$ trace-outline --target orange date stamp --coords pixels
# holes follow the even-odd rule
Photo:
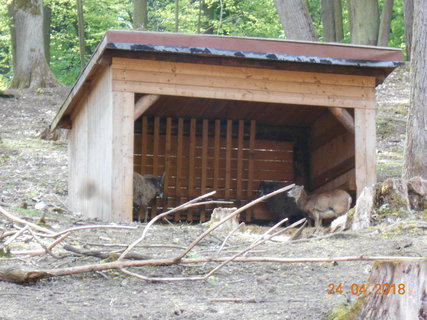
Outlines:
[[[402,283],[396,284],[390,284],[386,283],[382,284],[372,284],[369,286],[366,284],[360,284],[352,283],[349,290],[345,290],[342,283],[334,284],[329,282],[328,289],[328,295],[343,294],[351,294],[356,295],[360,294],[371,295],[403,295],[407,292],[406,285]]]

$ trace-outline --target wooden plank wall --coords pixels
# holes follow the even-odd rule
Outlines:
[[[216,195],[212,198],[230,200],[239,206],[244,204],[258,196],[258,189],[260,181],[280,181],[284,183],[289,183],[294,180],[293,165],[293,143],[256,139],[256,121],[244,121],[171,118],[149,117],[145,116],[139,119],[140,123],[136,127],[141,129],[135,133],[134,144],[134,171],[142,173],[151,173],[159,176],[166,170],[165,191],[165,200],[158,199],[151,211],[151,218],[164,208],[173,207],[200,195],[216,189]],[[203,208],[183,213],[179,213],[174,216],[176,221],[184,219],[202,221],[209,219],[211,209]],[[266,219],[270,218],[262,205],[251,213],[247,212],[244,220],[249,221],[253,219]]]
[[[354,135],[347,131],[330,112],[325,112],[313,125],[310,132],[310,188],[315,192],[327,191],[337,188],[343,188],[349,191],[356,191],[355,178],[355,142]]]
[[[107,221],[111,219],[111,167],[112,159],[110,134],[112,119],[111,74],[108,69],[104,69],[97,81],[93,85],[91,92],[81,100],[79,109],[72,116],[73,126],[69,136],[69,206],[73,211],[78,212],[90,218],[96,218]]]
[[[114,221],[119,222],[132,220],[132,196],[133,128],[134,97],[133,93],[113,92],[111,86],[111,69],[105,68],[97,79],[92,85],[90,92],[80,101],[79,107],[72,116],[72,122],[73,126],[69,136],[69,205],[72,210],[90,218],[95,218],[105,221]]]

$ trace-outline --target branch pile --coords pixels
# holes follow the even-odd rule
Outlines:
[[[233,211],[221,220],[213,224],[192,241],[188,246],[179,247],[181,252],[169,258],[156,259],[132,252],[136,246],[141,246],[153,224],[157,221],[177,211],[200,205],[205,205],[216,201],[201,201],[216,192],[209,193],[192,200],[157,216],[146,225],[140,237],[122,250],[106,253],[98,250],[94,251],[74,247],[67,243],[67,238],[73,233],[81,230],[105,228],[128,229],[133,229],[137,227],[116,225],[100,225],[76,227],[57,232],[22,219],[9,213],[0,206],[0,213],[16,225],[21,225],[12,231],[0,228],[0,255],[16,257],[30,257],[48,254],[57,259],[62,258],[54,252],[57,247],[82,255],[94,256],[111,262],[92,264],[63,268],[41,269],[30,269],[19,266],[11,266],[0,268],[0,280],[9,282],[22,283],[36,281],[42,278],[109,270],[119,270],[125,274],[147,281],[169,281],[206,280],[227,264],[233,261],[240,262],[271,262],[282,263],[325,262],[365,260],[401,261],[418,260],[413,257],[365,257],[307,258],[247,257],[247,253],[289,229],[300,226],[296,233],[300,233],[304,226],[305,218],[285,228],[277,229],[288,219],[283,219],[253,241],[243,249],[230,256],[220,256],[221,251],[235,229],[230,232],[215,255],[202,258],[189,258],[189,255],[197,245],[214,231],[226,222],[252,206],[273,196],[291,189],[294,185],[290,185],[263,196]],[[180,277],[150,277],[127,269],[132,267],[153,266],[170,266],[180,264],[198,264],[207,262],[217,264],[210,271],[203,275]],[[34,250],[14,251],[9,249],[11,243],[19,238],[24,238],[28,241],[37,242],[42,249]]]

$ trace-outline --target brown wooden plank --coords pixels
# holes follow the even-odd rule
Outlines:
[[[167,73],[174,69],[174,74],[197,76],[214,76],[239,78],[243,80],[248,80],[248,74],[255,80],[261,80],[269,82],[276,81],[288,81],[292,79],[298,82],[310,84],[316,84],[321,83],[337,85],[360,86],[371,87],[375,87],[375,78],[367,76],[360,76],[346,75],[330,74],[310,72],[301,72],[255,68],[239,67],[221,66],[198,64],[191,64],[187,63],[146,60],[137,59],[118,58],[114,57],[112,66],[113,70],[125,69],[127,73],[130,70]]]
[[[172,154],[171,150],[172,132],[172,119],[173,118],[169,117],[166,120],[166,133],[165,154],[165,167],[164,172],[166,172],[166,175],[164,181],[164,190],[168,190],[169,185],[171,182],[171,174],[172,176],[171,167],[171,160]],[[163,208],[167,208],[168,207],[167,198],[168,195],[166,191],[164,194]]]
[[[255,120],[251,120],[250,126],[249,141],[248,171],[247,194],[247,199],[250,200],[253,198],[253,190],[254,170],[254,165],[255,161],[254,161],[256,142],[256,122]],[[253,218],[253,211],[254,210],[250,209],[246,211],[246,220],[247,222],[251,222]]]
[[[215,125],[214,146],[214,157],[213,161],[214,171],[214,183],[213,188],[216,192],[218,188],[219,172],[220,166],[219,162],[220,154],[220,140],[221,128],[221,124],[220,120],[215,120]]]
[[[238,134],[237,155],[237,199],[240,200],[242,199],[242,190],[243,168],[243,159],[244,137],[244,122],[243,120],[239,120],[238,127]]]
[[[144,174],[146,169],[146,167],[145,169],[146,163],[147,148],[148,142],[148,134],[147,136],[148,130],[148,120],[146,116],[142,117],[142,124],[141,145],[141,172],[139,173]]]
[[[209,128],[209,123],[207,119],[203,119],[202,136],[202,159],[201,186],[201,194],[205,194],[206,192],[207,182],[208,156],[208,146],[209,138],[208,140]],[[200,215],[200,222],[202,222],[206,221],[206,213],[204,208],[201,208]]]
[[[190,121],[190,142],[189,159],[188,164],[189,162],[188,188],[188,196],[190,199],[194,197],[195,177],[195,165],[196,161],[195,157],[196,141],[196,119],[192,118]],[[190,208],[190,210],[188,210],[188,221],[193,221],[193,212]]]
[[[183,165],[183,152],[184,140],[183,142],[184,136],[183,138],[184,132],[184,119],[180,118],[178,120],[177,143],[177,152],[176,157],[177,161],[176,174],[176,183],[178,202],[179,204],[181,201],[181,197],[185,194],[181,191],[182,185],[182,179],[184,176],[182,171]],[[179,221],[180,219],[180,212],[176,212],[175,215],[175,221]]]
[[[160,117],[155,117],[154,120],[154,125],[153,144],[153,170],[152,174],[157,175],[159,175],[158,166],[159,166],[158,159],[159,154],[159,150],[160,124]]]
[[[354,157],[350,157],[339,164],[330,169],[318,176],[314,177],[310,183],[311,190],[312,189],[317,189],[324,185],[325,184],[335,179],[345,173],[355,168],[355,159]]]
[[[226,183],[225,186],[226,190],[225,191],[225,196],[227,200],[229,196],[229,191],[231,187],[231,167],[232,147],[233,147],[232,142],[232,120],[227,120],[226,137],[226,149],[225,178]]]
[[[220,87],[197,86],[198,81],[196,79],[194,85],[188,85],[169,83],[170,78],[165,78],[163,83],[158,83],[117,80],[113,80],[113,90],[118,91],[163,95],[185,96],[190,97],[233,100],[291,104],[297,106],[303,106],[307,105],[314,106],[324,106],[348,108],[358,108],[375,110],[372,103],[376,99],[373,97],[369,99],[361,97],[367,93],[361,92],[361,96],[355,97],[345,95],[345,90],[340,90],[341,95],[332,95],[305,93],[282,92],[263,90],[256,90],[244,88]]]

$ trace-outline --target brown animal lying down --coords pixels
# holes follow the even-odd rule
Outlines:
[[[322,226],[322,219],[333,219],[345,214],[350,208],[352,200],[351,196],[346,191],[338,189],[325,193],[315,194],[308,196],[304,189],[304,186],[296,186],[288,192],[288,196],[294,198],[299,208],[307,213],[309,218],[314,219],[316,229]]]

